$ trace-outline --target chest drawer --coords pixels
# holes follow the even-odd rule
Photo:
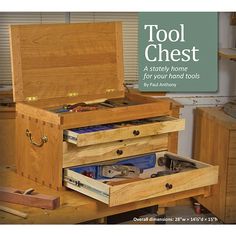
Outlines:
[[[185,120],[176,118],[169,116],[159,117],[146,119],[129,121],[125,122],[96,126],[67,130],[64,131],[64,139],[68,142],[76,145],[80,147],[98,144],[101,143],[106,143],[121,140],[134,139],[161,134],[183,130],[185,125]]]
[[[160,151],[164,151],[168,149],[168,133],[159,135],[144,137],[136,139],[129,139],[121,141],[117,141],[88,146],[82,147],[78,147],[72,144],[67,144],[67,149],[63,155],[63,168],[68,167],[79,165],[89,164],[99,162],[118,159],[131,156],[152,152]]]
[[[112,180],[102,179],[97,180],[76,172],[73,168],[68,168],[64,169],[64,185],[69,188],[84,194],[100,201],[112,207],[124,204],[157,197],[193,189],[216,184],[218,180],[218,167],[196,161],[186,158],[178,157],[173,154],[167,153],[156,153],[156,162],[155,167],[145,170],[135,179],[116,179],[116,181]],[[151,178],[151,174],[169,170],[168,168],[161,163],[160,158],[163,158],[166,154],[183,161],[190,160],[196,168],[187,168],[183,171],[182,171],[168,175]]]

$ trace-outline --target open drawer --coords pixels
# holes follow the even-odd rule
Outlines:
[[[150,136],[183,130],[185,126],[185,120],[176,118],[169,116],[163,116],[161,117],[151,118],[145,119],[128,121],[124,122],[103,125],[86,127],[68,130],[64,130],[64,138],[67,142],[75,144],[79,147],[93,145],[101,143],[106,143],[121,140],[133,139],[138,138]]]
[[[156,153],[156,161],[153,168],[143,170],[137,178],[123,179],[119,178],[107,179],[94,179],[86,176],[80,173],[77,173],[75,168],[68,168],[64,169],[64,185],[69,188],[84,194],[100,201],[110,206],[110,207],[138,201],[175,193],[207,186],[213,185],[218,182],[218,166],[214,166],[187,158],[180,157],[175,154],[167,152],[163,152],[161,153]],[[166,175],[162,174],[170,171],[165,162],[166,157],[170,157],[186,163],[186,168],[178,172]],[[158,172],[160,176],[154,177]],[[102,163],[102,165],[107,165],[106,163]],[[150,177],[154,174],[154,176]]]

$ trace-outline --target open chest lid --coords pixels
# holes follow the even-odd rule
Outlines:
[[[93,95],[98,97],[109,98],[123,96],[124,92],[123,52],[122,37],[122,26],[120,22],[108,22],[104,23],[95,23],[28,25],[14,25],[10,27],[10,38],[13,80],[13,93],[15,102],[24,101],[30,101],[54,98],[61,98],[75,96],[82,96]]]

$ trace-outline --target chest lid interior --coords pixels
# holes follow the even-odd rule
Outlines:
[[[107,22],[103,23],[90,23],[68,24],[14,25],[10,27],[10,38],[12,65],[14,102],[24,101],[77,96],[89,96],[94,95],[98,97],[112,98],[124,94],[123,77],[123,57],[122,34],[122,26],[120,22]]]

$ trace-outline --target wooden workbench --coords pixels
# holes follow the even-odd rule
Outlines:
[[[60,208],[53,210],[48,210],[24,206],[22,205],[12,204],[0,202],[0,204],[24,212],[28,214],[28,218],[26,219],[3,212],[0,212],[0,224],[72,224],[85,222],[91,220],[125,212],[152,206],[161,205],[167,203],[174,202],[180,199],[188,198],[192,196],[205,195],[209,195],[209,187],[204,187],[196,189],[175,194],[172,194],[165,196],[123,205],[115,207],[109,207],[106,205],[93,199],[74,191],[68,190],[58,191],[50,189],[18,175],[14,172],[14,168],[0,167],[0,186],[8,186],[23,190],[31,187],[35,189],[35,191],[56,196],[60,196],[61,204]]]
[[[226,114],[222,108],[212,107],[204,107],[200,108],[197,108],[195,114],[195,134],[194,139],[195,143],[194,148],[194,159],[208,163],[212,165],[219,165],[219,179],[218,184],[212,187],[212,196],[206,199],[198,198],[199,203],[205,207],[221,220],[225,223],[236,223],[236,174],[235,170],[236,164],[236,119]]]

